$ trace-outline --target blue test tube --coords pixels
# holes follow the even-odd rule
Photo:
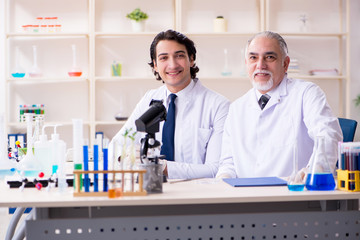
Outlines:
[[[94,153],[93,151],[94,157],[94,171],[98,171],[99,170],[98,167],[98,157],[99,153],[98,148],[99,150],[98,145],[94,144]],[[94,192],[98,192],[98,175],[96,172],[94,175]]]
[[[108,170],[108,150],[107,148],[103,148],[103,170],[106,171]],[[108,175],[106,172],[103,176],[103,192],[107,192],[108,190]]]
[[[89,164],[88,151],[88,147],[89,146],[85,145],[83,147],[83,157],[84,167],[84,171],[88,171],[89,169]],[[90,183],[89,174],[85,174],[84,184],[85,190],[85,192],[89,192]]]

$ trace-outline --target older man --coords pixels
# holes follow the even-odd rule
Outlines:
[[[231,104],[224,130],[220,165],[217,177],[221,178],[274,176],[285,177],[291,174],[293,167],[294,146],[298,149],[298,163],[300,169],[306,167],[313,152],[314,140],[319,134],[326,138],[326,155],[331,167],[334,168],[337,160],[337,143],[342,140],[342,133],[337,118],[333,114],[326,100],[325,94],[318,86],[313,83],[287,77],[287,71],[290,60],[286,42],[279,34],[267,31],[257,34],[248,41],[245,59],[249,77],[253,85],[251,90]]]

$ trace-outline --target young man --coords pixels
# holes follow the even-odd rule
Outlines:
[[[150,53],[151,61],[149,64],[153,69],[154,74],[158,80],[162,80],[165,84],[157,89],[148,91],[137,105],[127,122],[111,141],[121,146],[123,140],[122,136],[126,129],[135,128],[135,122],[142,114],[148,110],[151,100],[162,100],[168,110],[171,101],[175,102],[175,129],[172,138],[173,149],[172,152],[162,151],[161,153],[166,155],[164,174],[169,178],[178,179],[185,179],[209,177],[215,177],[218,167],[220,157],[222,136],[224,124],[230,103],[226,98],[204,87],[196,77],[196,74],[199,70],[195,63],[196,57],[196,49],[193,42],[183,34],[172,30],[168,30],[158,34],[154,39],[150,48]],[[156,134],[156,140],[164,141],[163,129],[164,121],[160,123],[160,132]],[[143,135],[137,133],[137,142]],[[170,99],[173,94],[177,95],[172,100]]]
[[[317,135],[325,136],[326,142],[326,154],[331,167],[334,168],[337,160],[337,143],[342,140],[342,133],[337,118],[333,115],[322,90],[313,83],[295,79],[288,79],[287,72],[290,60],[287,54],[287,44],[279,34],[271,32],[263,32],[256,35],[248,41],[245,59],[249,77],[253,85],[251,90],[231,104],[225,125],[219,171],[216,176],[220,178],[276,176],[283,177],[292,175],[293,165],[294,146],[297,146],[299,169],[306,167],[313,152],[314,141]]]

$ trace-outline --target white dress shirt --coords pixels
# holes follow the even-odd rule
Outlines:
[[[326,100],[325,94],[318,86],[313,83],[285,77],[278,87],[270,92],[271,98],[263,110],[259,107],[256,92],[254,88],[231,104],[224,129],[220,166],[217,176],[238,177],[257,177],[272,176],[285,177],[291,175],[293,168],[293,156],[294,144],[297,144],[299,169],[306,167],[312,154],[315,137],[319,135],[325,136],[326,152],[330,166],[334,168],[337,160],[337,149],[338,141],[342,141],[342,133],[337,118],[333,114]]]
[[[198,79],[193,79],[188,86],[176,94],[177,98],[175,99],[176,109],[176,117],[174,143],[175,141],[175,161],[167,161],[168,178],[179,179],[184,179],[210,177],[215,177],[218,168],[221,150],[221,144],[224,124],[226,119],[230,103],[226,98],[208,89],[202,85]],[[113,152],[110,148],[115,141],[118,145],[122,145],[124,131],[131,128],[136,129],[135,122],[142,114],[148,110],[151,99],[159,100],[163,100],[165,106],[168,107],[170,99],[169,98],[170,93],[167,89],[165,85],[157,89],[148,91],[140,101],[126,123],[111,141],[109,148],[109,157]],[[156,135],[156,140],[161,141],[162,131],[164,120],[160,124],[160,130]],[[137,143],[146,134],[137,134]]]

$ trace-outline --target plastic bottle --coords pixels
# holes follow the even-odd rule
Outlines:
[[[45,133],[45,128],[53,125],[44,125],[42,129],[42,134],[39,136],[39,140],[34,143],[34,147],[35,159],[39,162],[42,167],[42,170],[46,176],[51,176],[52,172],[52,163],[51,156],[52,158],[51,147],[51,143],[48,141],[47,136]]]
[[[60,137],[56,130],[59,125],[54,125],[54,132],[51,136],[51,140],[49,141],[51,146],[51,150],[52,168],[52,173],[54,174],[58,172],[58,168],[60,163],[65,161],[66,155],[66,145],[64,141],[60,140]]]

